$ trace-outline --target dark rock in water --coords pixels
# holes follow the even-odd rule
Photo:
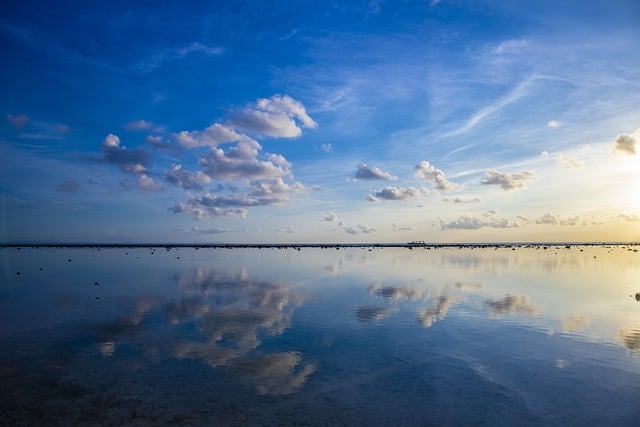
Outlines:
[[[635,294],[635,297],[636,301],[640,301],[640,292],[639,292]]]
[[[94,284],[96,286],[100,286],[100,283],[97,281],[95,281]]]
[[[19,270],[18,272],[17,270],[16,275],[20,275],[21,274]]]

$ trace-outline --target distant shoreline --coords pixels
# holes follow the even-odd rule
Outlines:
[[[438,248],[511,248],[540,247],[545,249],[549,247],[564,247],[568,249],[573,246],[619,246],[623,245],[634,246],[640,246],[640,242],[527,242],[495,243],[432,243],[417,241],[419,242],[389,243],[4,243],[0,244],[0,248],[163,248],[167,249],[178,248],[245,249],[287,249],[318,248],[322,249],[341,248]]]

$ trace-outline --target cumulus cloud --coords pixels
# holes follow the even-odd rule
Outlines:
[[[144,142],[148,144],[157,149],[175,149],[178,147],[166,140],[161,136],[153,135],[149,135],[145,138]]]
[[[263,149],[258,142],[252,140],[241,142],[225,151],[219,148],[214,148],[206,155],[200,157],[199,163],[203,168],[205,173],[212,178],[225,179],[245,179],[276,178],[290,175],[290,164],[282,155],[266,154],[264,160],[258,158],[259,152]]]
[[[524,186],[524,181],[534,178],[534,174],[528,171],[524,171],[517,173],[502,173],[494,170],[486,171],[485,177],[481,180],[481,184],[488,185],[497,185],[501,186],[503,190],[507,191],[522,187]]]
[[[366,197],[368,201],[376,202],[380,200],[408,200],[416,197],[420,195],[420,191],[416,188],[410,187],[405,188],[401,187],[388,186],[381,190],[373,192]]]
[[[561,126],[561,123],[555,120],[552,120],[547,122],[547,126],[551,128],[557,128]]]
[[[613,152],[620,152],[627,155],[636,155],[636,147],[638,138],[640,138],[640,129],[637,129],[632,135],[624,134],[619,134],[614,142]]]
[[[341,227],[342,225],[343,230],[349,234],[368,234],[373,233],[377,230],[376,229],[367,225],[362,224],[354,225],[356,226],[342,224]]]
[[[369,167],[367,164],[363,163],[358,165],[354,178],[360,180],[384,180],[388,181],[397,179],[396,177],[376,167]]]
[[[174,213],[190,213],[197,219],[203,219],[207,217],[221,217],[225,216],[243,218],[243,219],[247,217],[248,211],[246,208],[225,208],[213,205],[213,207],[206,194],[201,198],[192,196],[186,203],[181,202],[170,208],[169,210]],[[222,204],[219,200],[217,203]]]
[[[157,191],[162,189],[162,185],[146,174],[143,173],[138,176],[138,185],[142,190],[149,191]]]
[[[301,183],[297,182],[290,185],[284,182],[283,179],[278,177],[279,178],[256,180],[252,181],[250,185],[252,190],[250,195],[258,197],[265,197],[284,196],[284,195],[306,190],[306,189]]]
[[[140,174],[146,171],[146,166],[148,162],[149,156],[147,152],[139,149],[135,150],[129,149],[122,145],[119,136],[112,134],[108,134],[103,141],[101,146],[105,162],[106,161],[119,166],[122,171],[134,174]]]
[[[170,169],[165,172],[165,179],[172,184],[183,188],[186,190],[197,190],[202,189],[203,185],[211,183],[212,179],[207,175],[201,171],[199,171],[194,174],[186,170],[182,169],[182,165],[178,164],[173,164]]]
[[[489,211],[481,215],[476,216],[462,215],[456,220],[446,223],[441,220],[441,229],[459,229],[474,230],[484,228],[512,228],[520,226],[518,221],[510,221],[506,218],[502,217],[497,211]]]
[[[208,127],[203,131],[182,131],[176,134],[175,135],[176,140],[183,146],[187,148],[206,147],[216,147],[220,144],[242,141],[253,141],[251,138],[232,129],[227,126],[215,123]]]
[[[8,114],[7,119],[7,120],[11,125],[17,129],[20,129],[24,127],[29,124],[30,121],[28,116],[23,114],[16,115]]]
[[[302,133],[301,127],[314,129],[317,128],[317,123],[307,114],[304,106],[298,101],[287,95],[275,95],[270,98],[265,98],[259,99],[253,104],[240,111],[233,113],[230,118],[229,123],[234,129],[276,137],[281,137],[292,138],[299,137]]]
[[[443,171],[437,168],[425,160],[420,162],[415,168],[416,171],[415,176],[426,180],[430,182],[434,185],[437,190],[444,191],[454,191],[457,187],[456,185],[447,180]]]
[[[558,215],[554,215],[547,213],[543,215],[543,216],[536,220],[536,224],[551,225],[574,226],[579,225],[580,221],[580,217],[576,216],[564,218],[562,218]]]
[[[192,214],[198,219],[202,219],[209,216],[213,217],[228,216],[233,216],[242,218],[246,218],[249,207],[269,206],[273,206],[281,204],[288,201],[287,195],[299,191],[304,190],[304,187],[297,183],[289,186],[280,179],[273,179],[275,180],[255,181],[251,183],[249,188],[254,190],[247,194],[239,192],[232,194],[216,194],[209,192],[204,193],[199,197],[192,194],[186,203],[180,203],[169,209],[174,213],[180,213],[187,212]]]
[[[322,216],[322,221],[335,222],[338,220],[338,216],[334,213],[330,212],[326,212],[325,216],[323,218]]]

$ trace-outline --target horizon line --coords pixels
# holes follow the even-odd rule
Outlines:
[[[22,242],[0,243],[0,248],[168,248],[230,248],[246,248],[250,249],[271,248],[353,248],[366,247],[389,248],[399,247],[404,248],[438,248],[463,247],[467,248],[478,247],[503,247],[526,246],[540,247],[549,246],[573,246],[640,245],[640,241],[623,242],[619,241],[591,241],[587,242],[575,241],[536,241],[514,242],[439,242],[412,241],[408,242],[335,242],[278,243],[274,242],[270,243],[234,243],[228,242],[198,243],[194,242],[188,243],[162,243],[138,242],[134,243],[78,242],[74,243],[54,242]]]

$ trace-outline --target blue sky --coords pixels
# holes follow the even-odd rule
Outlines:
[[[416,240],[439,242],[586,240],[640,240],[640,54],[640,4],[636,1],[379,1],[205,2],[66,2],[6,1],[0,9],[0,46],[5,60],[0,68],[0,115],[0,241],[125,242],[397,242]]]

